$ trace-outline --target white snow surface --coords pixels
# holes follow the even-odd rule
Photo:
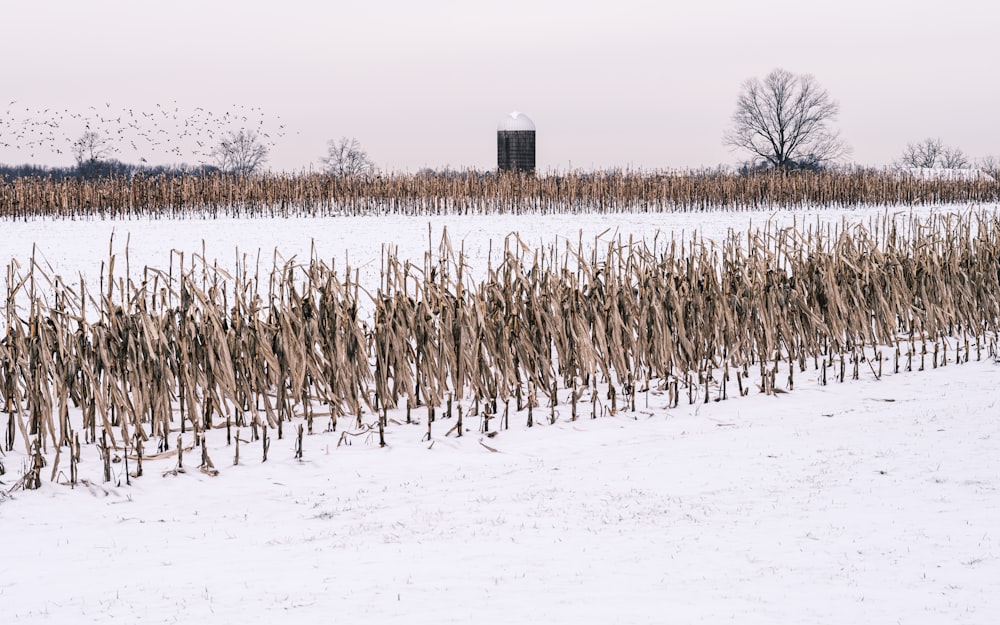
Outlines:
[[[990,182],[994,180],[993,176],[987,172],[977,168],[903,167],[898,170],[902,175],[920,180],[931,181],[937,180],[954,181],[983,181]]]
[[[231,466],[232,449],[217,431],[209,451],[221,473],[214,478],[197,472],[197,450],[188,454],[188,473],[160,477],[174,461],[146,461],[145,475],[128,485],[101,484],[96,449],[85,447],[81,473],[93,481],[74,490],[50,483],[0,504],[0,525],[5,544],[0,593],[6,623],[157,622],[261,623],[342,620],[370,623],[829,623],[992,623],[1000,612],[996,583],[1000,576],[1000,411],[995,392],[1000,366],[987,361],[822,386],[801,379],[793,392],[668,408],[665,394],[639,398],[638,411],[570,422],[564,405],[554,426],[544,418],[528,431],[521,413],[494,439],[477,433],[478,420],[468,420],[465,437],[443,436],[448,421],[437,421],[433,446],[422,440],[426,425],[391,425],[385,450],[370,436],[339,447],[335,432],[305,436],[303,461],[294,460],[292,439],[273,440],[269,460],[261,464],[259,443],[243,445],[240,466]]]
[[[610,241],[643,241],[663,252],[672,241],[689,243],[692,239],[722,241],[728,234],[793,226],[833,228],[880,223],[885,215],[895,216],[903,227],[911,216],[923,218],[936,214],[999,209],[996,205],[828,208],[766,211],[701,211],[665,213],[452,215],[415,217],[395,215],[344,217],[258,219],[236,218],[202,219],[120,219],[64,220],[40,219],[0,222],[0,260],[16,259],[24,269],[35,252],[38,264],[73,287],[82,275],[92,292],[97,292],[103,264],[114,254],[116,277],[125,275],[127,259],[131,278],[138,283],[144,265],[165,270],[178,267],[182,251],[186,268],[191,266],[192,255],[204,255],[207,262],[232,272],[240,258],[266,276],[275,264],[293,260],[307,264],[312,254],[335,268],[341,276],[348,265],[364,287],[377,289],[385,248],[392,246],[400,259],[408,259],[420,269],[429,250],[437,257],[445,233],[456,255],[464,250],[468,278],[481,281],[491,258],[495,265],[500,259],[507,239],[514,248],[514,232],[530,248],[550,248],[554,243],[562,253],[567,246],[604,251]]]
[[[49,481],[49,465],[40,491],[19,491],[0,499],[0,605],[4,623],[272,623],[276,622],[453,623],[995,623],[1000,612],[1000,408],[996,391],[1000,368],[983,350],[983,360],[894,375],[890,359],[880,380],[862,365],[860,380],[820,386],[813,369],[796,374],[794,391],[770,396],[759,394],[719,401],[668,408],[667,394],[656,390],[637,396],[637,409],[608,413],[604,395],[595,420],[586,395],[573,422],[563,402],[552,425],[543,399],[530,430],[511,404],[510,428],[488,438],[468,416],[464,436],[446,435],[456,419],[435,421],[429,442],[424,410],[413,411],[418,424],[404,424],[405,414],[392,411],[384,449],[373,433],[341,438],[345,419],[334,433],[317,417],[315,434],[304,438],[303,460],[294,459],[292,427],[272,439],[268,461],[261,463],[261,442],[243,444],[238,467],[223,430],[211,431],[206,448],[220,474],[214,477],[198,472],[199,448],[185,454],[186,473],[171,474],[175,458],[145,461],[144,476],[126,484],[123,464],[113,464],[114,481],[103,484],[97,449],[85,445],[76,489]],[[235,247],[307,255],[313,238],[320,255],[372,266],[376,282],[382,241],[400,245],[400,256],[418,259],[427,247],[427,223],[438,240],[442,227],[477,256],[469,265],[480,271],[488,244],[517,229],[528,243],[593,237],[610,227],[640,237],[698,227],[715,235],[767,220],[768,214],[702,213],[677,215],[223,221],[3,222],[3,256],[25,259],[33,243],[66,275],[97,271],[114,228],[117,245],[129,235],[131,263],[163,266],[171,248],[200,252],[202,237],[210,255],[232,260]],[[18,479],[26,458],[20,449],[4,456],[3,493]],[[825,212],[820,219],[864,221],[883,210]],[[780,213],[773,218],[790,222],[794,214]]]

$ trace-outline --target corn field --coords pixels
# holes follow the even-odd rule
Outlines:
[[[245,258],[228,269],[177,253],[165,269],[146,267],[137,272],[113,254],[103,266],[98,290],[65,282],[30,257],[7,265],[0,361],[0,404],[5,415],[3,450],[22,450],[32,459],[19,486],[38,487],[46,457],[55,454],[51,477],[74,483],[82,445],[97,446],[110,481],[110,457],[123,457],[142,470],[143,458],[176,457],[178,467],[209,430],[224,429],[239,462],[240,444],[259,443],[265,461],[272,435],[296,434],[296,454],[301,458],[303,432],[340,430],[341,442],[363,433],[385,445],[388,426],[427,428],[423,436],[432,440],[442,422],[458,437],[473,424],[487,434],[507,427],[512,417],[527,421],[588,418],[636,409],[637,399],[653,391],[671,404],[716,401],[747,394],[787,392],[808,371],[821,384],[872,375],[956,364],[995,355],[1000,308],[1000,214],[983,211],[918,219],[890,215],[853,227],[804,226],[733,233],[725,240],[616,240],[598,248],[578,243],[534,249],[509,236],[480,282],[470,278],[463,248],[455,249],[447,237],[415,263],[385,251],[379,285],[359,285],[356,271],[317,258],[274,265],[268,273],[251,272]],[[216,471],[202,444],[201,470]]]
[[[748,175],[702,173],[676,174],[612,173],[573,173],[540,177],[511,174],[496,175],[468,172],[451,176],[383,175],[367,178],[339,177],[319,174],[269,175],[250,177],[226,175],[135,176],[89,180],[57,180],[27,177],[0,183],[0,218],[27,219],[38,217],[84,218],[246,216],[322,216],[382,214],[426,215],[520,213],[538,214],[593,212],[600,213],[762,209],[831,206],[997,203],[1000,199],[1000,182],[986,177],[974,180],[926,180],[897,173],[763,173]]]

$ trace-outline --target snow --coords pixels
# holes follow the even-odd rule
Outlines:
[[[273,622],[458,623],[478,622],[609,623],[993,623],[1000,611],[996,582],[1000,577],[1000,423],[996,389],[1000,366],[983,352],[983,360],[894,375],[888,362],[881,380],[862,369],[861,380],[820,386],[810,365],[791,392],[669,407],[666,393],[639,394],[636,412],[599,410],[594,420],[585,395],[574,423],[564,403],[552,425],[545,404],[535,409],[533,428],[511,405],[510,428],[488,438],[476,418],[466,418],[464,436],[446,435],[456,420],[437,420],[427,441],[426,414],[415,410],[416,425],[394,412],[381,449],[376,434],[325,432],[322,418],[304,439],[303,460],[296,460],[291,426],[280,441],[273,432],[268,462],[261,462],[261,442],[243,443],[238,467],[223,430],[211,431],[206,447],[219,475],[199,472],[199,448],[184,454],[184,473],[173,474],[175,457],[144,461],[144,476],[126,484],[123,464],[113,464],[114,481],[103,484],[97,449],[85,445],[76,489],[50,482],[47,466],[41,490],[16,492],[0,500],[0,528],[4,541],[0,596],[5,623]],[[430,224],[435,246],[445,225],[456,247],[464,239],[473,270],[515,229],[531,244],[615,233],[643,237],[697,228],[712,237],[766,222],[770,214],[701,213],[676,215],[228,221],[34,222],[4,223],[5,255],[25,260],[35,242],[55,268],[69,276],[98,270],[113,229],[117,251],[129,237],[131,263],[165,266],[172,248],[200,253],[202,238],[211,255],[232,262],[235,247],[307,257],[312,241],[321,257],[344,258],[377,274],[382,241],[399,244],[401,257],[421,258]],[[776,224],[799,220],[865,223],[886,209],[772,215]],[[21,473],[25,457],[21,450],[3,456],[5,493]]]
[[[535,131],[536,129],[531,119],[526,115],[518,111],[514,111],[502,118],[498,125],[497,132],[510,131]]]
[[[306,436],[302,463],[293,459],[293,440],[274,440],[267,464],[259,462],[259,444],[243,446],[241,466],[228,466],[232,451],[218,435],[209,447],[220,476],[189,472],[161,477],[172,461],[146,462],[146,475],[127,486],[101,485],[95,449],[84,450],[94,484],[74,490],[50,484],[0,505],[6,564],[0,591],[7,623],[196,621],[268,623],[276,619],[312,622],[332,616],[371,623],[417,622],[690,623],[738,619],[742,623],[988,623],[1000,612],[994,581],[1000,578],[1000,509],[996,489],[1000,466],[1000,430],[994,386],[1000,367],[985,361],[821,387],[813,380],[790,393],[667,409],[664,395],[650,395],[648,409],[571,422],[566,417],[526,430],[521,414],[494,439],[477,434],[475,421],[462,439],[435,434],[433,447],[423,440],[424,425],[392,425],[386,450],[362,436],[339,448],[335,432]]]
[[[926,167],[903,167],[898,170],[903,176],[928,181],[942,180],[947,181],[979,181],[990,182],[994,181],[993,176],[986,172],[978,168],[956,168]]]
[[[74,286],[82,273],[91,291],[97,293],[102,264],[113,252],[116,256],[116,276],[124,275],[127,255],[133,280],[138,280],[143,265],[164,269],[178,265],[182,251],[186,267],[190,267],[193,254],[204,255],[206,262],[233,271],[238,259],[246,258],[251,269],[258,265],[261,275],[268,275],[276,259],[279,265],[292,258],[306,264],[313,253],[342,273],[346,266],[357,272],[362,285],[378,285],[384,247],[393,246],[399,256],[423,267],[424,254],[431,250],[436,259],[443,234],[447,234],[456,254],[464,249],[470,279],[482,280],[491,255],[495,263],[500,258],[506,240],[516,233],[530,248],[548,248],[555,243],[562,252],[567,245],[602,249],[610,240],[635,238],[664,250],[673,238],[679,243],[694,238],[722,241],[729,232],[742,233],[768,227],[773,229],[793,226],[838,227],[843,231],[845,225],[878,223],[885,215],[896,216],[903,228],[910,216],[923,218],[944,212],[996,211],[996,205],[947,207],[919,206],[828,208],[787,211],[701,211],[666,213],[605,214],[400,216],[255,219],[236,218],[202,219],[130,219],[64,220],[38,219],[3,223],[5,236],[0,258],[17,259],[25,269],[34,252],[40,266]]]

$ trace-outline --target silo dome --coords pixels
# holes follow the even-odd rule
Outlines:
[[[529,116],[517,111],[513,111],[499,122],[497,129],[499,131],[536,131],[535,127]]]
[[[516,111],[511,113],[500,121],[497,128],[497,138],[498,170],[503,171],[520,171],[526,173],[532,173],[535,169],[536,141],[536,129],[530,118],[522,113]]]

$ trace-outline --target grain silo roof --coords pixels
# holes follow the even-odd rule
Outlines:
[[[522,113],[515,111],[501,119],[496,130],[500,131],[535,131],[535,126],[529,117]]]

